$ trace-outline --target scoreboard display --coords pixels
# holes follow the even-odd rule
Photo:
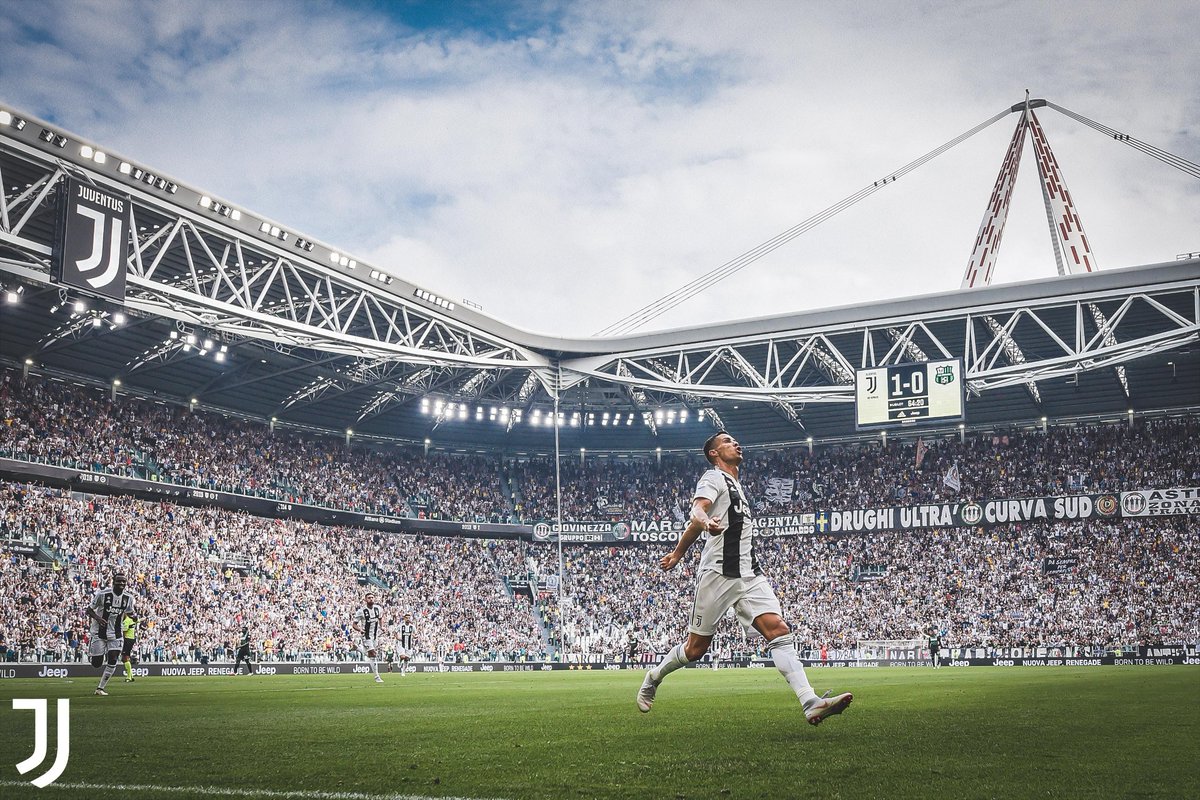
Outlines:
[[[964,383],[962,377],[962,361],[958,359],[908,363],[857,370],[855,394],[856,426],[860,429],[881,428],[922,423],[940,423],[961,420],[964,416]]]

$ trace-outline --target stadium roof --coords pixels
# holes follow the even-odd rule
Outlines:
[[[26,366],[139,394],[290,424],[457,449],[544,453],[553,449],[554,426],[549,423],[557,393],[563,450],[616,451],[693,448],[719,423],[750,445],[855,437],[854,369],[943,358],[963,358],[968,390],[965,425],[984,427],[1099,415],[1106,418],[1198,405],[1200,389],[1200,255],[1168,263],[615,338],[564,339],[523,331],[403,280],[386,269],[356,263],[340,251],[23,114],[0,106],[0,283],[0,359],[15,367]],[[59,196],[68,177],[132,198],[128,283],[123,306],[62,287],[51,280]]]

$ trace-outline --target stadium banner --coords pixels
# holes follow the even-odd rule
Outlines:
[[[943,658],[942,666],[973,667],[1139,666],[1200,665],[1200,653],[1184,648],[1140,648],[1128,654],[1093,657],[997,657]],[[644,671],[649,664],[638,661],[607,660],[590,663],[536,662],[410,662],[409,671],[424,673],[589,671]],[[0,662],[0,679],[97,679],[101,671],[84,662]],[[265,676],[288,675],[328,675],[367,676],[373,673],[366,662],[254,662],[255,674]],[[170,663],[144,662],[131,667],[134,678],[211,677],[226,677],[234,674],[233,662],[213,663],[187,662]],[[801,659],[806,668],[867,668],[931,666],[929,659],[858,660],[854,659]],[[719,668],[768,669],[774,666],[770,660],[736,658],[719,660]],[[711,662],[695,662],[687,666],[692,669],[712,668]]]
[[[115,193],[72,177],[64,177],[60,201],[55,242],[52,254],[52,282],[101,296],[117,303],[123,303],[125,298],[132,204],[129,195]]]
[[[155,501],[164,501],[193,506],[214,506],[248,513],[258,517],[296,519],[327,525],[354,527],[397,533],[508,539],[529,538],[532,534],[530,526],[495,523],[481,523],[394,517],[354,511],[347,511],[196,487],[191,487],[6,458],[0,458],[0,477],[22,481],[32,480],[84,492],[112,495],[127,495]]]
[[[1172,515],[1187,515],[1200,514],[1200,487],[1179,488],[1122,492],[1120,498],[1122,515],[1126,517],[1138,517]]]
[[[564,521],[561,526],[561,539],[563,543],[604,544],[608,545],[677,542],[687,523],[673,518],[660,520],[594,521]],[[755,533],[764,536],[785,536],[810,535],[815,532],[815,515],[811,513],[803,514],[766,516],[755,518]],[[555,542],[559,541],[560,527],[557,522],[545,520],[533,525],[533,541],[538,542]]]
[[[1119,519],[1122,512],[1116,494],[1096,494],[1035,497],[1004,500],[989,500],[866,509],[818,511],[815,517],[816,533],[861,533],[957,527],[977,527],[1048,520],[1061,521]]]

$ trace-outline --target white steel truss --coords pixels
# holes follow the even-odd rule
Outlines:
[[[444,314],[431,307],[370,285],[367,278],[343,274],[289,249],[246,236],[237,229],[128,186],[113,184],[106,176],[48,158],[41,152],[5,142],[3,148],[10,174],[15,159],[28,184],[17,191],[0,192],[0,243],[22,256],[9,262],[41,275],[47,272],[57,187],[67,172],[133,195],[127,307],[232,334],[345,355],[479,369],[546,369],[546,357]],[[0,181],[8,182],[4,163],[0,163]]]
[[[304,251],[260,239],[174,199],[113,181],[112,177],[0,135],[0,268],[32,283],[49,284],[57,186],[67,174],[121,190],[133,198],[127,308],[143,319],[173,319],[176,329],[202,331],[230,346],[266,346],[290,357],[277,374],[304,370],[305,385],[279,393],[280,414],[354,392],[355,422],[364,420],[433,393],[449,402],[490,401],[524,409],[573,389],[618,388],[632,410],[655,431],[652,409],[665,403],[707,408],[715,425],[721,425],[712,401],[739,400],[766,404],[803,429],[805,404],[852,404],[854,369],[931,358],[962,357],[971,396],[1012,386],[1035,387],[1038,380],[1115,367],[1150,354],[1185,347],[1200,338],[1200,269],[1170,283],[1128,281],[1123,288],[1088,290],[1083,283],[1066,294],[1021,301],[1000,301],[983,291],[976,305],[946,303],[937,310],[907,314],[901,301],[870,320],[806,326],[802,317],[779,319],[776,331],[752,335],[725,336],[738,325],[716,327],[681,345],[665,334],[639,337],[639,346],[627,349],[627,339],[595,340],[584,347],[532,335],[524,342],[480,324],[468,324],[427,304],[372,284],[367,276],[333,270]],[[192,355],[175,339],[143,348],[125,367],[143,373]],[[80,318],[65,323],[42,340],[43,348],[70,346],[72,341],[121,331]],[[974,271],[986,284],[993,262],[979,261]],[[225,389],[240,385],[233,376],[211,380]],[[993,199],[1007,202],[1008,183],[1000,183]],[[1003,222],[989,243],[993,260]],[[242,383],[264,380],[269,376],[244,375]],[[1005,169],[1015,174],[1015,158]]]
[[[1112,366],[1193,343],[1200,337],[1200,284],[1193,281],[1179,285],[1140,288],[1107,296],[1100,294],[929,313],[815,330],[798,330],[670,348],[654,348],[563,362],[563,368],[602,381],[648,390],[701,397],[790,404],[853,402],[852,363],[864,368],[911,361],[915,353],[934,353],[937,358],[962,357],[971,394]],[[1099,327],[1090,307],[1103,308],[1107,324]],[[1019,359],[1008,345],[1017,339],[1024,344]],[[829,372],[831,362],[847,372]]]

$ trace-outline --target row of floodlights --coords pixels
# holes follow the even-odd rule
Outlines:
[[[202,338],[194,333],[182,333],[173,329],[169,334],[168,342],[174,343],[185,352],[195,349],[200,356],[205,356],[212,352],[215,362],[225,362],[228,352],[228,347],[225,343],[219,345],[210,338]]]
[[[178,190],[178,184],[129,162],[121,161],[118,168],[119,172],[150,187],[175,195]],[[198,201],[199,207],[238,222],[243,215],[240,210],[207,195],[202,195]],[[259,232],[285,242],[292,236],[289,232],[264,220],[259,227]],[[108,154],[89,145],[80,145],[80,156],[100,164],[107,164]],[[44,127],[38,137],[43,141],[64,148],[69,140],[66,136]],[[454,310],[454,303],[422,290],[417,290],[416,294],[419,298],[449,310]],[[0,109],[0,125],[10,125],[18,130],[23,130],[28,122]],[[330,257],[331,262],[344,268],[353,269],[357,266],[357,261],[337,252],[331,252]],[[379,270],[371,270],[370,278],[386,285],[393,284],[394,278]],[[294,243],[297,248],[310,253],[315,246],[312,241],[297,236]]]
[[[558,427],[603,426],[631,426],[640,419],[643,425],[661,425],[686,424],[689,418],[689,409],[683,408],[636,412],[572,412],[558,411]],[[422,398],[420,405],[421,414],[433,414],[445,419],[467,420],[473,415],[467,403]],[[474,409],[474,420],[479,421],[487,420],[504,424],[521,422],[524,415],[523,410],[492,406],[486,409],[478,404]],[[535,407],[529,412],[528,421],[531,425],[554,426],[555,412],[544,411]],[[696,418],[701,421],[706,417],[703,409],[696,412]]]
[[[414,296],[429,303],[451,311],[455,310],[455,303],[425,290],[417,288],[414,292]]]
[[[71,301],[65,301],[51,306],[50,310],[52,314],[57,313],[60,309],[69,312],[71,319],[88,318],[93,328],[99,328],[107,324],[110,330],[123,326],[127,321],[126,315],[122,311],[109,312],[102,309],[92,309],[86,301],[82,299]],[[6,292],[6,302],[11,303],[19,302],[23,293],[23,286],[14,291]]]

